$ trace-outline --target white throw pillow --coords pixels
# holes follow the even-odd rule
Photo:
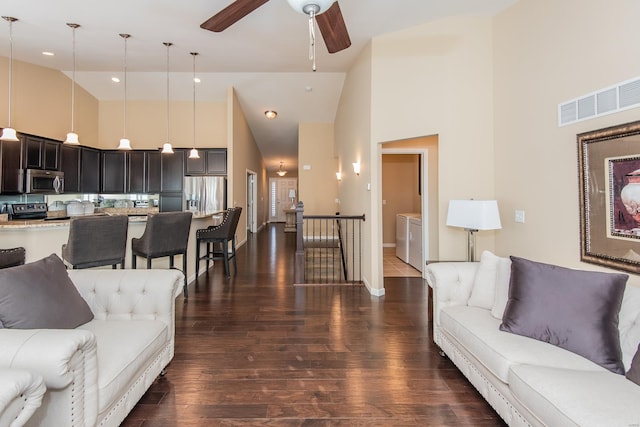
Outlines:
[[[470,297],[468,301],[468,305],[491,310],[494,304],[496,280],[499,257],[490,252],[485,250],[481,255],[480,263],[476,272]]]
[[[498,319],[502,319],[505,308],[508,300],[511,271],[511,260],[508,258],[499,257],[497,264],[496,274],[494,303],[491,309],[492,316]]]

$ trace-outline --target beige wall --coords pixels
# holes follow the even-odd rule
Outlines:
[[[335,174],[337,170],[337,161],[333,153],[334,141],[333,123],[303,123],[299,125],[298,158],[298,200],[303,201],[306,214],[323,215],[331,215],[340,210],[340,206],[335,202],[338,195],[338,182]],[[309,165],[312,169],[304,170],[303,165]]]
[[[445,226],[446,214],[449,199],[470,198],[481,199],[494,197],[493,106],[493,76],[492,19],[487,17],[456,17],[441,20],[373,39],[372,118],[372,143],[376,143],[429,135],[438,135],[437,153],[439,178],[438,185],[438,254],[430,254],[431,259],[464,259],[466,252],[466,233],[462,230]],[[478,233],[477,250],[494,248],[494,232]]]
[[[241,206],[243,210],[237,230],[237,242],[244,242],[247,237],[247,170],[257,173],[258,182],[257,187],[258,191],[257,204],[257,222],[258,228],[267,222],[267,200],[265,200],[267,194],[266,169],[261,155],[247,122],[234,89],[229,87],[227,99],[228,105],[228,127],[230,131],[228,137],[229,143],[227,164],[231,167],[228,171],[228,206]]]
[[[343,210],[366,214],[363,275],[366,284],[374,295],[384,294],[382,267],[382,240],[381,159],[382,143],[401,139],[438,135],[437,157],[438,161],[438,209],[437,256],[441,259],[465,259],[466,235],[464,231],[446,227],[445,222],[448,200],[456,198],[494,198],[493,107],[493,70],[492,19],[484,17],[446,19],[373,39],[371,46],[365,49],[347,75],[336,117],[336,152],[339,158],[339,168],[346,172],[339,192]],[[494,231],[478,235],[478,250],[494,248]],[[350,163],[359,159],[363,165],[360,178],[353,175]]]
[[[363,241],[362,273],[365,284],[373,295],[384,295],[384,290],[382,280],[375,276],[373,265],[378,263],[378,259],[372,260],[373,249],[371,239],[372,227],[380,217],[372,219],[372,192],[367,190],[367,184],[371,182],[372,165],[371,160],[371,45],[367,45],[346,75],[336,115],[335,126],[335,152],[338,158],[338,170],[342,172],[342,180],[339,186],[338,196],[340,200],[341,213],[347,215],[358,215],[365,214],[366,220],[362,227]],[[361,171],[359,176],[354,175],[352,162],[361,161]],[[380,254],[382,249],[380,241]]]
[[[166,141],[166,101],[127,100],[126,135],[130,140],[133,149],[151,149],[160,148]],[[227,146],[227,107],[226,102],[196,102],[196,146],[203,148],[223,148]],[[123,101],[101,101],[99,105],[99,126],[100,132],[97,147],[103,149],[115,149],[123,135]],[[170,141],[174,147],[188,148],[193,146],[193,103],[188,101],[171,101],[170,106]]]
[[[580,263],[580,249],[576,134],[587,131],[638,120],[639,109],[634,109],[562,127],[557,126],[557,104],[640,75],[640,56],[637,51],[640,29],[636,19],[640,14],[640,3],[625,0],[597,1],[565,0],[561,2],[550,0],[520,0],[516,5],[496,17],[494,28],[495,62],[495,93],[496,194],[500,204],[503,228],[497,235],[496,250],[501,255],[517,255],[545,262],[586,269],[598,269],[595,265]],[[522,224],[514,222],[514,209],[524,209],[526,222]],[[639,284],[640,278],[632,275],[629,282]]]
[[[71,80],[59,71],[14,60],[13,65],[12,106],[12,125],[17,131],[46,137],[59,140],[64,140],[71,127]],[[82,88],[76,85],[75,116],[75,130],[79,135],[81,144],[94,145],[98,138],[98,101]],[[8,113],[8,58],[0,57],[0,116],[0,127],[7,127]]]

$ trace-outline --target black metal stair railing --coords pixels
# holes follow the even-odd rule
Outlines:
[[[362,224],[365,219],[364,215],[353,216],[349,215],[304,215],[304,203],[298,202],[296,219],[297,243],[295,263],[295,284],[327,284],[362,283]]]

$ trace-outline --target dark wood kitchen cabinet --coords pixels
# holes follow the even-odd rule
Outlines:
[[[100,150],[87,147],[81,147],[81,153],[80,174],[81,178],[80,191],[83,193],[100,193]]]
[[[160,193],[161,189],[162,165],[162,154],[158,151],[147,151],[146,154],[146,177],[147,181],[146,186],[146,192],[151,193]]]
[[[30,169],[35,169],[60,170],[60,150],[62,144],[58,141],[31,135],[24,135],[23,141],[24,159],[24,167]]]
[[[183,188],[183,178],[185,174],[185,152],[182,150],[174,150],[174,154],[167,154],[161,155],[161,192],[182,192]]]
[[[135,150],[127,153],[128,158],[127,169],[127,193],[160,193],[161,171],[161,155],[159,151],[155,150]]]
[[[60,169],[64,174],[64,193],[80,193],[81,189],[81,149],[79,146],[67,145],[62,145],[60,148]]]
[[[0,175],[0,193],[7,194],[15,194],[24,192],[24,182],[22,164],[22,150],[20,141],[0,141],[0,164],[1,168]]]
[[[106,150],[101,152],[101,181],[100,188],[102,193],[125,193],[127,190],[126,185],[127,155],[128,153],[124,151],[116,151]]]
[[[199,153],[200,157],[196,159],[186,157],[186,175],[226,175],[227,171],[226,157],[227,151],[226,149],[199,149]]]

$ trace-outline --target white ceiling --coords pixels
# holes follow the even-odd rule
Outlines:
[[[14,59],[69,72],[72,68],[72,31],[65,23],[72,22],[82,25],[76,32],[76,81],[99,100],[123,99],[123,87],[110,81],[112,76],[122,76],[124,43],[118,33],[128,33],[127,99],[166,99],[166,47],[161,43],[170,41],[171,98],[191,100],[193,96],[192,78],[193,66],[191,51],[199,52],[196,62],[197,74],[202,81],[197,87],[197,100],[202,101],[225,101],[228,86],[234,86],[255,138],[269,169],[276,170],[282,160],[289,169],[297,167],[297,123],[302,122],[331,122],[334,118],[345,74],[356,57],[373,37],[417,25],[445,16],[468,14],[495,14],[518,0],[341,0],[340,5],[352,42],[352,47],[335,54],[327,54],[322,37],[317,38],[317,72],[312,72],[308,54],[308,35],[307,18],[293,10],[285,0],[271,0],[220,34],[200,29],[200,24],[229,4],[230,0],[0,0],[0,15],[19,18],[13,27]],[[8,24],[2,20],[7,35],[0,37],[0,55],[9,56]],[[262,115],[266,109],[278,110],[278,118],[269,122]],[[44,50],[56,53],[53,57],[41,55]]]

